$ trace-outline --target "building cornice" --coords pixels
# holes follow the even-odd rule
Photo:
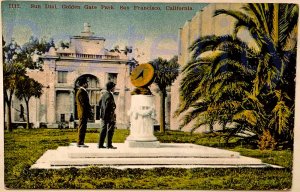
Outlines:
[[[45,55],[41,56],[38,58],[45,59],[58,59],[61,57],[57,56]]]
[[[84,39],[87,40],[85,39],[92,40],[101,40],[105,41],[106,39],[102,37],[92,36],[73,36],[69,38],[72,39]]]
[[[129,62],[129,60],[113,59],[91,59],[85,58],[87,59],[81,58],[75,58],[65,57],[61,57],[60,56],[59,61],[67,60],[65,61],[83,61],[93,63],[97,63],[101,62],[102,64],[102,62],[109,63],[117,63],[122,64],[120,63],[125,63]]]

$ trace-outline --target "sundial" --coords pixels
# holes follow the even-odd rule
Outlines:
[[[150,64],[141,64],[138,66],[132,71],[131,76],[131,83],[136,87],[145,87],[151,84],[154,77],[154,69],[152,65]]]
[[[146,95],[150,95],[152,94],[149,88],[148,87],[152,82],[153,81],[155,72],[153,67],[151,64],[145,63],[147,64],[141,64],[135,68],[134,69],[131,74],[131,83],[137,88],[131,93],[134,95],[139,94]]]

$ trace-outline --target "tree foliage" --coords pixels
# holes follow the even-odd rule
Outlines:
[[[25,68],[22,63],[19,62],[15,59],[17,58],[19,53],[20,53],[20,47],[17,43],[13,42],[6,44],[3,40],[3,61],[4,59],[3,66],[3,78],[4,104],[6,104],[8,108],[7,127],[9,131],[12,131],[11,108],[12,103],[12,99],[16,89],[17,84],[19,83],[20,79],[26,72]],[[4,108],[4,114],[6,114],[6,108]]]
[[[165,99],[167,95],[167,87],[172,85],[179,73],[179,70],[178,57],[176,56],[174,57],[168,61],[160,57],[150,62],[153,66],[155,70],[155,77],[154,82],[158,87],[160,91],[160,96],[161,100],[160,105],[160,112],[161,110],[160,117],[160,132],[165,132]]]
[[[42,62],[38,56],[44,53],[50,49],[50,47],[54,47],[54,42],[51,38],[48,42],[44,39],[39,40],[35,37],[31,37],[28,42],[21,46],[13,40],[7,43],[2,37],[3,47],[2,49],[3,53],[3,77],[4,97],[4,101],[8,109],[8,113],[4,113],[8,115],[7,124],[8,130],[12,132],[11,107],[13,97],[16,92],[21,93],[23,89],[22,86],[25,86],[27,82],[24,82],[24,79],[28,78],[26,75],[26,68],[42,70]],[[33,96],[37,97],[36,91],[38,92],[40,88],[39,84],[34,83],[30,90],[28,89],[29,93]],[[31,78],[29,81],[30,82],[34,81]],[[25,98],[29,96],[24,95]]]
[[[31,128],[30,126],[29,117],[30,113],[29,108],[29,101],[31,97],[35,97],[38,98],[41,96],[43,91],[42,92],[43,85],[35,80],[25,75],[20,78],[19,82],[16,87],[16,92],[15,94],[18,99],[23,100],[23,98],[26,104],[27,116],[27,128]]]
[[[180,93],[183,100],[176,114],[186,113],[182,126],[184,126],[195,119],[194,130],[203,125],[212,125],[215,123],[221,123],[225,129],[228,123],[235,125],[232,133],[243,130],[248,130],[256,134],[260,140],[272,137],[272,145],[268,146],[272,148],[281,142],[288,142],[292,145],[295,90],[295,78],[298,11],[298,6],[294,4],[247,4],[243,7],[243,11],[237,11],[220,9],[215,11],[215,16],[222,15],[228,15],[236,19],[234,27],[234,33],[231,35],[217,36],[213,35],[201,37],[194,42],[190,48],[192,54],[192,58],[188,65],[184,66]],[[256,50],[237,36],[241,29],[245,29],[249,31],[253,41],[257,46]],[[212,51],[211,55],[204,58],[201,54],[208,51]],[[264,145],[261,141],[259,144]]]
[[[42,66],[43,62],[39,57],[44,53],[48,51],[51,47],[55,47],[54,41],[53,39],[47,40],[43,38],[40,40],[37,38],[32,36],[32,37],[29,38],[28,42],[23,45],[21,50],[22,50],[19,55],[18,60],[23,63],[26,68],[43,70],[42,69]]]

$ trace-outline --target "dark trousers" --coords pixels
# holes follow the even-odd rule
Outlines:
[[[107,134],[107,147],[113,146],[112,145],[112,140],[115,128],[115,123],[114,121],[108,122],[109,121],[104,121],[102,120],[101,124],[101,128],[99,141],[98,146],[103,146],[106,136]]]
[[[83,145],[84,143],[85,136],[87,127],[87,118],[81,118],[83,119],[79,119],[78,134],[78,140],[77,144],[79,145]]]

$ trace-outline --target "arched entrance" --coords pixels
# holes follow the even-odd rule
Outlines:
[[[77,110],[76,95],[78,88],[79,90],[78,80],[83,77],[87,78],[88,82],[88,88],[86,89],[88,93],[89,97],[90,105],[92,106],[92,110],[94,114],[94,118],[93,119],[89,119],[89,122],[95,122],[95,120],[99,117],[96,117],[96,110],[97,112],[99,108],[98,104],[100,97],[100,93],[101,91],[99,79],[95,76],[90,74],[86,74],[77,78],[77,79],[75,82],[75,98],[74,98],[75,120],[78,120]]]

